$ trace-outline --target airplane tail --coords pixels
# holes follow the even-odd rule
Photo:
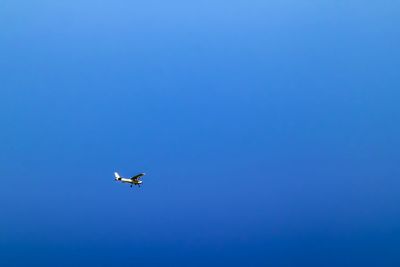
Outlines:
[[[115,180],[120,180],[121,178],[121,176],[116,172],[114,172]]]

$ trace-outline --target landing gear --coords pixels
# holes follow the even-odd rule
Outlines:
[[[132,189],[132,184],[130,186]]]

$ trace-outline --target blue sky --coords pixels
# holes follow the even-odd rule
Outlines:
[[[6,266],[398,266],[400,242],[399,174],[400,142],[399,68],[400,64],[400,4],[395,1],[138,1],[5,1],[0,2],[0,166],[2,181],[0,188],[0,265]],[[112,181],[115,170],[126,176],[145,171],[143,188],[132,188]]]

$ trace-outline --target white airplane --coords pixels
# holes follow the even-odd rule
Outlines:
[[[131,188],[134,185],[138,185],[140,188],[140,186],[142,183],[143,182],[139,179],[145,175],[145,173],[141,173],[134,176],[130,178],[124,178],[120,176],[117,172],[114,172],[115,180],[117,181],[121,181],[123,183],[129,183]]]

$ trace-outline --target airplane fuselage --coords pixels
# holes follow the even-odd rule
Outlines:
[[[122,178],[118,179],[118,180],[124,183],[128,183],[138,185],[142,183],[142,181],[135,179],[134,180],[126,178]]]
[[[146,174],[144,173],[140,173],[130,178],[126,178],[122,177],[116,172],[114,174],[116,182],[117,181],[119,181],[123,183],[127,183],[131,185],[131,188],[134,185],[138,185],[140,188],[140,186],[142,183],[142,181],[140,179]]]

